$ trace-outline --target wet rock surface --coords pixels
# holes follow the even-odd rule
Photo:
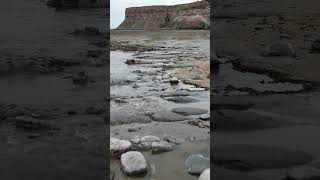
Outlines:
[[[208,112],[207,110],[198,108],[182,107],[184,108],[176,108],[172,109],[172,112],[186,116],[195,115],[204,114]]]
[[[191,108],[188,112],[197,107],[204,113],[208,113],[209,105],[209,92],[201,85],[207,85],[209,78],[202,78],[207,76],[209,60],[208,52],[209,42],[206,34],[209,32],[159,31],[119,31],[115,30],[111,34],[111,44],[112,48],[111,57],[111,71],[111,82],[120,82],[131,81],[127,83],[111,83],[111,125],[110,130],[111,136],[119,139],[128,140],[133,144],[131,150],[141,152],[148,162],[148,173],[143,177],[136,177],[139,179],[147,178],[158,179],[194,179],[194,177],[186,171],[184,163],[186,154],[190,154],[200,153],[209,156],[208,152],[209,132],[208,122],[204,125],[200,123],[188,123],[202,114],[189,117],[172,112],[172,109],[179,108]],[[203,38],[190,40],[186,38],[186,33],[195,33]],[[129,175],[121,171],[115,174],[121,179],[128,179]],[[111,167],[115,168],[119,168],[119,161],[115,159],[111,161]],[[201,67],[204,73],[199,77],[194,76],[199,70],[198,64],[202,65]],[[182,70],[189,67],[192,75],[177,70]],[[192,142],[187,139],[192,131],[194,137]],[[174,39],[174,35],[181,36],[182,41]],[[190,78],[190,82],[186,83],[185,79]],[[136,34],[134,39],[132,35],[133,32]],[[199,42],[201,47],[196,43],[192,41]],[[165,32],[169,36],[163,36]],[[164,40],[165,37],[171,40]],[[196,175],[200,176],[201,172]],[[160,32],[162,35],[158,36]]]
[[[176,97],[170,97],[164,98],[168,101],[171,101],[177,103],[183,103],[181,104],[185,103],[189,103],[196,102],[200,101],[196,99],[191,97],[184,97],[178,96]]]
[[[129,150],[132,146],[132,145],[129,141],[117,139],[118,138],[110,138],[110,152],[112,156],[119,156]]]
[[[199,175],[208,168],[210,167],[210,160],[199,154],[195,154],[197,155],[192,155],[187,158],[185,164],[188,168],[188,172],[191,174]]]
[[[136,122],[143,123],[147,123],[151,122],[151,119],[142,112],[137,111],[133,111],[131,112],[122,110],[118,110],[116,111],[111,111],[110,118],[110,123],[111,125],[120,124],[131,123]]]
[[[215,131],[215,144],[211,147],[216,152],[210,156],[217,161],[210,165],[214,169],[213,178],[221,180],[228,179],[250,180],[267,179],[317,179],[317,170],[308,167],[312,160],[319,159],[318,146],[313,138],[319,129],[316,118],[319,114],[315,108],[318,104],[314,99],[318,99],[319,89],[319,74],[314,66],[318,66],[318,38],[315,27],[319,27],[319,22],[313,20],[316,1],[301,4],[299,0],[278,2],[273,0],[261,2],[255,1],[245,1],[219,0],[213,2],[212,16],[216,19],[213,23],[215,36],[212,50],[214,70],[211,84],[212,110],[211,114],[213,118]],[[226,153],[222,159],[219,153]],[[240,157],[241,153],[247,157]],[[298,129],[300,135],[296,135]],[[237,143],[242,145],[231,145]],[[296,17],[306,17],[300,19]]]
[[[190,118],[171,112],[167,111],[159,111],[155,113],[152,118],[153,118],[154,121],[167,122],[182,121],[189,120]]]
[[[253,171],[259,169],[272,169],[287,168],[306,164],[310,162],[314,159],[311,155],[304,152],[289,149],[273,147],[235,144],[236,145],[222,146],[222,147],[218,145],[215,149],[214,160],[213,159],[214,164],[230,169],[240,171]]]
[[[27,180],[38,179],[105,179],[107,168],[105,158],[106,153],[105,146],[107,141],[106,134],[106,125],[103,118],[105,110],[100,114],[83,113],[89,107],[102,107],[106,102],[104,98],[106,94],[104,87],[106,86],[105,75],[108,47],[92,45],[98,42],[107,42],[105,36],[105,9],[74,11],[56,10],[46,6],[45,1],[18,1],[6,2],[0,2],[1,9],[1,17],[7,17],[6,21],[10,22],[1,31],[1,39],[0,46],[2,47],[0,65],[0,117],[1,121],[0,132],[0,152],[1,156],[0,171],[2,178],[10,180],[22,177]],[[89,77],[88,82],[84,76],[77,76],[79,71],[85,71]],[[99,35],[91,34],[92,30],[99,31]],[[73,33],[79,29],[83,32],[77,34]],[[91,30],[84,27],[92,27]],[[79,81],[87,81],[86,84]]]

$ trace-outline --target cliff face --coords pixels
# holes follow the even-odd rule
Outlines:
[[[125,14],[125,19],[122,23],[118,28],[119,29],[173,29],[209,29],[210,23],[210,4],[206,1],[201,1],[193,3],[180,5],[170,6],[155,6],[139,7],[127,8]]]

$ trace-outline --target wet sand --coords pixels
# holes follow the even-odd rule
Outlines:
[[[105,149],[107,138],[107,126],[104,120],[107,111],[106,102],[107,93],[106,88],[108,83],[106,74],[108,69],[106,65],[108,54],[105,32],[106,28],[106,9],[70,10],[57,10],[47,7],[44,1],[24,0],[15,0],[8,2],[1,2],[0,8],[1,20],[7,23],[1,28],[0,43],[1,50],[0,71],[0,136],[0,171],[3,179],[12,180],[24,178],[29,179],[105,179],[108,164],[105,159],[106,155]],[[85,72],[88,76],[86,81],[78,72]],[[87,83],[77,83],[82,77]]]
[[[212,51],[213,60],[217,65],[211,83],[211,97],[214,109],[212,113],[216,124],[214,143],[213,149],[218,149],[217,153],[211,156],[214,172],[214,178],[219,179],[257,179],[266,180],[305,179],[320,178],[319,169],[315,165],[319,158],[318,144],[316,139],[319,129],[318,117],[319,113],[317,109],[318,105],[319,92],[317,66],[318,53],[310,53],[311,44],[318,38],[316,34],[319,26],[316,1],[300,2],[302,1],[251,1],[240,0],[236,1],[214,1],[213,32],[215,38]],[[267,47],[273,42],[283,41],[294,48],[294,55],[270,55]],[[228,153],[229,157],[225,157],[221,150]]]

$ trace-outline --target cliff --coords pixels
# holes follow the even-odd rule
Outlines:
[[[117,29],[209,29],[210,25],[210,4],[206,1],[198,1],[198,2],[186,4],[171,6],[155,6],[137,7],[127,8],[125,14],[125,19]]]

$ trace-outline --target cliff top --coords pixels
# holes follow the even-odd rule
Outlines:
[[[178,10],[198,9],[204,9],[208,7],[209,5],[209,3],[207,1],[203,0],[201,1],[199,1],[191,3],[186,4],[170,5],[157,5],[151,6],[133,7],[127,8],[126,11],[127,12],[141,10],[156,10],[158,11],[171,9]]]

